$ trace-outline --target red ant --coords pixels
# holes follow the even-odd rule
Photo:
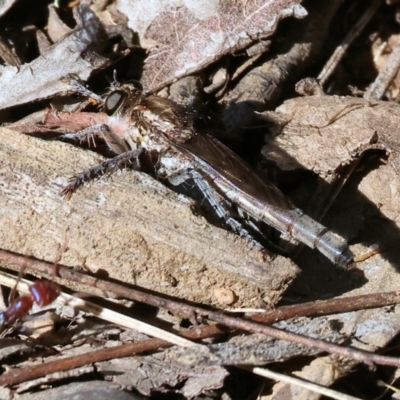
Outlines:
[[[27,315],[35,303],[42,307],[49,305],[59,296],[61,290],[57,283],[42,279],[35,282],[29,286],[29,294],[18,297],[12,301],[8,308],[0,314],[0,326],[9,325],[15,322],[16,320],[21,319]],[[18,282],[17,282],[12,292],[14,295]]]
[[[0,313],[0,328],[6,325],[11,325],[16,321],[25,317],[33,307],[34,303],[42,307],[49,305],[60,295],[61,291],[60,287],[55,282],[43,279],[35,281],[32,285],[29,286],[29,294],[15,298],[17,287],[26,266],[24,265],[21,269],[16,282],[9,297],[11,299],[9,307],[4,311]],[[53,276],[57,276],[57,272],[58,262],[67,246],[67,239],[61,248],[53,267]]]

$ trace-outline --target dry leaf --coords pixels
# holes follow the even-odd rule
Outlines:
[[[361,183],[360,189],[370,200],[379,205],[380,210],[389,218],[394,219],[400,212],[397,201],[400,191],[400,181],[398,177],[400,170],[400,141],[398,137],[398,127],[400,123],[400,106],[394,103],[371,101],[349,97],[323,96],[311,96],[287,101],[276,110],[276,116],[285,121],[282,125],[282,133],[275,138],[268,138],[267,143],[262,152],[265,157],[274,162],[283,170],[287,171],[305,168],[313,171],[331,183],[337,178],[337,171],[341,166],[350,164],[358,159],[364,152],[374,150],[381,150],[381,157],[387,155],[389,163],[387,167],[383,166],[378,170],[372,171]],[[267,118],[274,117],[273,113],[266,113]],[[366,180],[371,181],[367,186]]]
[[[70,28],[62,21],[57,12],[56,8],[53,3],[48,6],[49,14],[47,29],[47,34],[50,39],[54,43],[58,41],[65,35],[71,32],[71,28]]]
[[[268,138],[267,144],[263,149],[263,155],[284,170],[292,170],[300,168],[305,168],[311,170],[324,177],[334,174],[339,167],[350,163],[361,155],[365,150],[380,149],[392,152],[392,163],[400,164],[400,159],[397,154],[398,150],[390,145],[395,142],[400,116],[400,107],[394,103],[371,101],[350,97],[326,96],[310,96],[288,100],[276,110],[276,117],[286,121],[282,126],[282,132],[275,138]],[[275,115],[269,112],[265,114],[268,120]]]
[[[146,61],[145,69],[142,78],[143,86],[149,90],[155,90],[170,83],[179,78],[202,69],[222,56],[248,47],[253,43],[269,36],[275,31],[277,24],[281,19],[291,16],[299,18],[307,15],[305,9],[300,6],[301,0],[279,0],[267,1],[263,0],[237,1],[226,0],[200,1],[176,0],[172,1],[158,0],[149,1],[145,0],[133,2],[126,0],[118,0],[118,10],[128,18],[128,26],[138,34],[144,47],[150,47],[150,54]]]

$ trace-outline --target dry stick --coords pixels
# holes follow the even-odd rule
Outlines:
[[[400,40],[399,40],[388,59],[388,60],[385,66],[378,75],[374,82],[370,86],[367,90],[364,95],[364,99],[371,100],[377,100],[381,99],[387,89],[395,77],[400,67]]]
[[[334,354],[339,354],[348,358],[363,362],[369,365],[374,363],[384,365],[400,366],[400,358],[382,356],[348,347],[346,348],[320,340],[310,338],[263,325],[255,322],[226,315],[219,311],[210,311],[204,308],[181,303],[152,294],[146,293],[142,290],[128,288],[105,281],[84,275],[60,266],[59,271],[60,276],[66,279],[70,279],[76,281],[96,287],[106,291],[112,291],[117,294],[127,298],[167,309],[174,312],[184,313],[187,315],[199,315],[235,329],[264,334],[272,338],[293,342]],[[0,261],[5,261],[15,264],[26,263],[26,257],[16,255],[1,249],[0,254]],[[48,263],[41,262],[29,259],[26,267],[33,268],[40,265],[42,270],[47,271],[49,267]]]
[[[150,339],[143,341],[121,345],[109,348],[106,348],[53,361],[23,369],[16,369],[9,372],[5,373],[0,376],[0,386],[8,385],[9,386],[18,384],[27,381],[39,378],[57,372],[64,371],[84,366],[92,363],[130,356],[136,354],[171,346],[171,344],[160,339]]]
[[[381,307],[400,303],[400,291],[380,293],[314,301],[288,306],[284,306],[248,318],[255,322],[261,322],[270,324],[283,320],[305,316],[320,316]],[[58,267],[59,276],[64,279],[84,284],[108,292],[112,293],[117,296],[151,305],[155,307],[168,309],[169,311],[178,313],[189,317],[195,314],[207,316],[208,311],[201,307],[185,304],[180,301],[176,301],[171,298],[163,297],[159,294],[153,294],[145,289],[141,288],[137,289],[132,285],[126,286],[107,281],[76,271],[64,266],[60,265]],[[24,266],[29,269],[50,275],[53,269],[53,264],[43,261],[30,258],[0,249],[0,261],[9,265]],[[216,327],[215,333],[225,333]]]
[[[273,310],[260,314],[252,316],[251,321],[258,322],[271,323],[283,320],[304,316],[320,316],[376,308],[400,303],[400,291],[386,292],[364,295],[344,297],[327,300],[320,300],[289,306],[282,306]]]
[[[351,30],[343,41],[336,49],[330,58],[326,63],[319,75],[317,78],[322,87],[324,85],[341,60],[351,44],[359,35],[376,12],[383,0],[374,0]]]

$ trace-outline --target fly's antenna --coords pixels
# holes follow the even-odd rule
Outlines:
[[[108,81],[110,85],[110,89],[115,89],[121,87],[122,83],[118,81],[117,76],[117,71],[118,70],[114,69],[112,78],[111,78],[108,76],[105,77],[107,81]]]

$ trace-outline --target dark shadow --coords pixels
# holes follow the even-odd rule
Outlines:
[[[350,244],[361,243],[366,247],[377,244],[381,250],[381,256],[391,264],[396,270],[400,270],[399,248],[400,238],[400,230],[396,223],[390,220],[380,211],[379,207],[358,191],[358,187],[363,178],[372,170],[379,167],[380,162],[377,157],[369,157],[383,152],[373,151],[363,158],[360,166],[365,166],[351,175],[325,217],[321,222],[326,227],[345,238]],[[316,251],[304,247],[301,252],[295,260],[297,265],[301,268],[302,272],[292,284],[286,295],[296,302],[330,298],[340,295],[361,286],[367,282],[362,270],[355,268],[348,270],[337,268]],[[318,182],[320,193],[329,193],[330,185],[321,179],[312,178],[304,181],[307,188],[305,191],[300,185],[297,192],[304,196],[300,199],[289,195],[296,205],[312,216],[312,207],[309,202],[316,188],[312,185]],[[281,149],[283,157],[290,159],[289,155]],[[286,175],[284,179],[287,185],[290,180]]]

